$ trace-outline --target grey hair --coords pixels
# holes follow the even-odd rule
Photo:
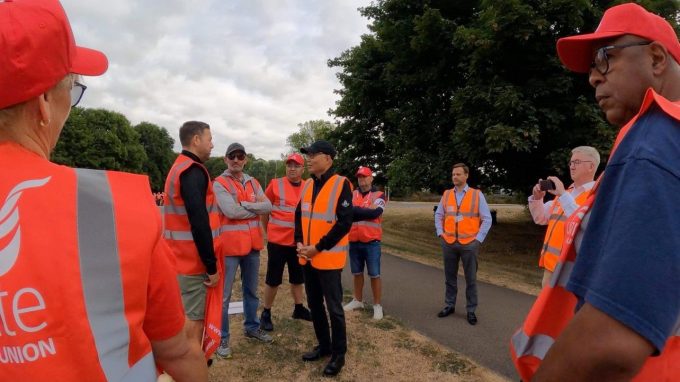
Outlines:
[[[576,153],[580,153],[588,156],[592,159],[596,169],[597,169],[600,163],[600,155],[598,151],[594,147],[588,146],[581,146],[574,148],[571,152],[572,154]]]
[[[14,120],[23,110],[26,104],[29,100],[10,106],[0,110],[0,128],[4,128]],[[51,88],[46,91],[45,93],[50,91],[54,89],[62,89],[72,85],[74,81],[78,80],[81,77],[78,75],[69,73],[67,75]]]

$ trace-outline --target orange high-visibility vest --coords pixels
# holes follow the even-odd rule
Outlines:
[[[307,180],[302,191],[301,208],[301,220],[304,245],[316,245],[331,229],[337,220],[336,211],[337,204],[346,178],[336,174],[328,179],[319,192],[313,204],[312,202],[313,186],[313,179]],[[322,251],[311,259],[311,264],[313,268],[324,270],[340,269],[344,268],[349,249],[349,235],[345,235],[332,249]],[[300,257],[298,262],[304,266],[308,260]]]
[[[261,250],[263,247],[263,240],[259,216],[246,219],[231,219],[222,213],[220,213],[220,240],[226,244],[222,247],[221,256],[244,256],[249,254],[253,250]],[[232,197],[237,204],[244,201],[249,202],[256,202],[256,192],[260,189],[260,185],[255,178],[250,178],[245,185],[229,176],[221,175],[214,180],[221,184]]]
[[[164,236],[176,256],[176,267],[179,275],[194,275],[206,273],[206,269],[200,258],[193,236],[187,214],[184,201],[181,195],[180,175],[194,164],[204,171],[209,180],[209,174],[207,170],[202,164],[183,154],[179,154],[168,174],[165,185],[164,214]],[[219,247],[219,220],[218,209],[212,186],[208,180],[206,196],[206,208],[208,212],[210,228],[212,232],[213,244],[217,255]]]
[[[451,244],[457,241],[463,244],[467,244],[475,240],[479,230],[481,221],[479,212],[480,196],[480,191],[469,186],[461,201],[461,205],[458,206],[455,194],[455,188],[446,191],[442,197],[441,203],[445,211],[443,226],[443,233],[444,239],[447,243]]]
[[[0,143],[0,168],[4,169],[0,181],[0,319],[0,381],[156,381],[156,371],[148,333],[155,327],[146,328],[145,316],[149,306],[149,278],[157,261],[151,255],[161,240],[160,216],[153,201],[147,177],[110,171],[75,169],[54,164],[12,143]],[[156,297],[171,303],[166,306],[167,319],[179,323],[171,337],[182,331],[183,317],[179,292],[172,287],[167,295],[156,289]],[[174,282],[172,275],[165,270],[166,276]]]
[[[575,296],[565,288],[569,280],[577,255],[575,244],[575,239],[581,227],[582,221],[594,203],[602,174],[589,194],[585,203],[567,220],[563,247],[549,285],[543,288],[523,324],[511,338],[510,353],[520,377],[525,381],[531,380],[551,346],[573,318],[577,300]],[[670,382],[680,380],[680,328],[676,328],[676,332],[668,338],[662,353],[655,357],[648,357],[639,373],[633,378],[633,382]],[[657,94],[651,88],[647,91],[640,112],[620,130],[611,153],[611,157],[621,141],[640,116],[644,114],[652,104],[657,104],[667,113],[680,120],[680,108]],[[597,224],[591,220],[589,224]]]
[[[286,176],[278,179],[273,179],[270,184],[274,195],[274,200],[271,200],[272,208],[267,227],[268,242],[286,246],[294,246],[295,211],[300,199],[302,187],[294,187]]]
[[[567,218],[564,214],[564,211],[557,197],[556,197],[549,212],[550,215],[546,233],[541,251],[539,262],[539,266],[552,272],[555,269],[562,246],[564,235],[564,224]],[[575,202],[579,205],[583,205],[589,194],[589,190],[585,190],[575,197]]]
[[[354,222],[352,225],[349,235],[349,242],[362,242],[367,243],[376,240],[381,240],[382,236],[382,228],[381,224],[382,220],[382,215],[377,218],[370,220]],[[363,196],[359,189],[353,190],[353,205],[358,207],[367,208],[371,206],[381,193],[379,192],[370,192],[365,196]]]

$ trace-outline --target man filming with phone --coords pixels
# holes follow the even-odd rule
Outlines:
[[[600,162],[600,155],[595,148],[588,146],[580,146],[573,149],[569,163],[570,176],[573,184],[566,189],[562,181],[557,176],[549,176],[546,180],[540,179],[533,189],[532,194],[528,199],[528,206],[533,219],[536,224],[548,226],[540,254],[539,265],[544,271],[542,282],[542,288],[550,282],[550,278],[555,269],[562,246],[565,222],[576,209],[586,201],[588,195],[594,184],[594,177]],[[543,202],[546,192],[555,195],[554,199],[547,202]]]

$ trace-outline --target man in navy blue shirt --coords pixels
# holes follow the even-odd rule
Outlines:
[[[596,32],[562,39],[556,44],[561,61],[570,70],[589,74],[589,82],[595,89],[596,100],[610,123],[623,128],[596,191],[594,203],[584,217],[574,241],[577,256],[567,287],[579,300],[578,311],[547,353],[533,380],[629,380],[636,376],[641,380],[668,381],[680,378],[678,366],[680,313],[680,64],[680,44],[674,31],[668,22],[633,3],[614,7],[606,12]],[[656,355],[672,360],[662,366],[652,364]],[[651,368],[653,373],[643,374]]]

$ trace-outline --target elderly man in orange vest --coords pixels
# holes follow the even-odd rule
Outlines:
[[[595,148],[588,146],[580,146],[573,149],[569,164],[570,174],[573,184],[566,189],[562,181],[556,176],[547,177],[547,182],[541,179],[533,188],[532,193],[528,200],[529,209],[535,223],[541,225],[548,225],[539,260],[539,266],[544,269],[542,284],[544,288],[549,282],[550,278],[554,271],[562,246],[564,235],[564,224],[577,208],[585,203],[587,197],[594,184],[594,177],[600,162],[600,155]],[[552,200],[542,203],[547,191],[556,197]]]
[[[676,33],[669,22],[636,4],[628,3],[607,9],[595,33],[562,38],[557,43],[558,57],[569,70],[589,74],[589,81],[595,90],[595,97],[609,122],[621,128],[612,149],[608,163],[585,203],[567,220],[563,248],[548,286],[543,288],[523,325],[511,338],[511,354],[523,381],[680,381],[680,245],[680,202],[680,64],[680,44]]]
[[[295,239],[300,262],[303,266],[305,286],[318,345],[311,351],[302,356],[303,361],[315,361],[331,354],[331,358],[322,373],[327,376],[337,375],[345,364],[345,356],[347,348],[345,317],[342,305],[342,295],[341,272],[345,265],[349,247],[348,235],[352,224],[352,197],[349,179],[336,174],[332,166],[336,152],[334,147],[328,142],[321,140],[299,150],[307,156],[311,178],[306,181],[295,214]],[[330,317],[332,335],[329,327],[324,301]]]
[[[301,154],[293,153],[286,158],[286,177],[272,179],[265,192],[265,196],[272,202],[271,214],[262,216],[263,225],[267,228],[267,251],[268,255],[263,308],[260,318],[260,324],[262,329],[269,331],[273,330],[273,325],[271,317],[271,309],[279,287],[282,282],[284,268],[287,264],[292,296],[295,304],[291,318],[311,321],[311,312],[303,306],[303,270],[298,261],[294,237],[295,208],[299,202],[302,188],[302,179],[304,160]]]
[[[353,224],[350,233],[350,267],[354,278],[354,298],[343,307],[346,312],[363,307],[364,266],[366,266],[370,280],[373,297],[373,319],[378,320],[383,319],[383,310],[381,304],[381,290],[380,267],[382,228],[382,216],[386,203],[384,194],[373,187],[373,173],[371,169],[361,165],[356,174],[359,187],[353,191]]]
[[[79,75],[99,76],[107,70],[108,60],[101,52],[77,46],[67,17],[60,3],[55,0],[17,0],[0,2],[0,172],[0,361],[0,381],[156,381],[156,364],[178,381],[207,381],[207,368],[199,346],[187,340],[179,289],[171,262],[172,252],[162,238],[160,219],[146,176],[110,171],[79,169],[53,164],[49,160],[72,107],[77,106],[86,88]]]
[[[237,269],[240,267],[241,271],[244,317],[244,330],[246,337],[255,339],[265,343],[272,343],[272,337],[261,329],[257,314],[259,304],[258,291],[260,252],[263,247],[263,241],[260,217],[270,213],[271,205],[257,180],[244,172],[248,160],[244,145],[238,143],[233,143],[228,146],[224,159],[227,169],[213,182],[220,215],[220,239],[223,243],[219,255],[224,257],[225,276],[223,302],[223,309],[220,345],[216,351],[216,355],[221,358],[231,358],[232,352],[229,346],[230,332],[228,310]]]
[[[464,163],[456,163],[452,169],[452,180],[455,187],[446,191],[441,200],[435,213],[435,224],[436,232],[441,241],[443,252],[445,279],[445,307],[438,313],[438,317],[442,318],[454,313],[457,294],[457,277],[459,261],[462,261],[466,283],[466,302],[467,320],[470,325],[476,325],[478,321],[475,311],[478,304],[476,283],[477,257],[481,244],[487,235],[492,223],[490,212],[484,196],[480,190],[469,187],[467,183],[469,169]]]

